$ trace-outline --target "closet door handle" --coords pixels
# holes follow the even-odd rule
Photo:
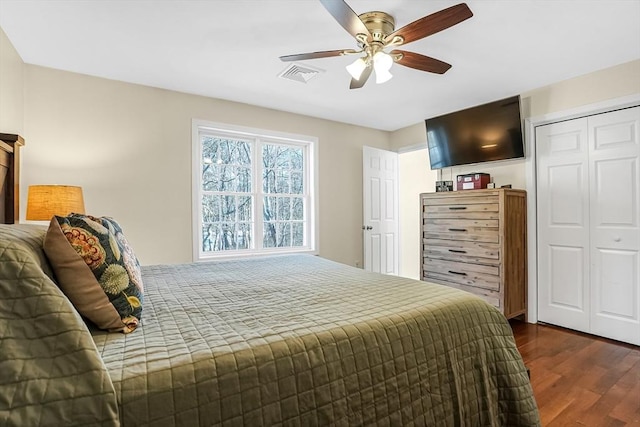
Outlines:
[[[458,272],[450,270],[448,272],[452,274],[461,275],[461,276],[465,276],[468,274],[463,272]]]
[[[465,254],[468,252],[464,250],[461,250],[449,249],[449,252],[456,253],[460,253]]]
[[[465,210],[468,208],[465,206],[452,206],[448,208],[451,210]]]
[[[447,230],[454,232],[465,232],[468,230],[464,229],[454,228],[450,228]]]

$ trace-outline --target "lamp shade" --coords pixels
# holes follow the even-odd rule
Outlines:
[[[359,80],[363,72],[367,67],[367,65],[363,58],[358,58],[351,64],[347,66],[346,67],[346,68],[349,73],[355,80]]]
[[[29,186],[26,216],[26,220],[50,220],[54,215],[65,216],[72,212],[84,214],[85,212],[82,188],[77,186],[51,185],[35,185]]]
[[[373,57],[374,69],[376,73],[376,83],[378,84],[383,83],[389,80],[393,77],[389,71],[393,64],[393,58],[388,54],[382,51],[378,51]]]

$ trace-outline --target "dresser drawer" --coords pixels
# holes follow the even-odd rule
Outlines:
[[[497,220],[499,217],[499,205],[496,203],[483,203],[479,204],[457,205],[423,205],[423,219],[452,219],[481,220],[486,220],[490,219]]]
[[[499,292],[494,292],[486,290],[479,288],[473,287],[452,283],[446,283],[446,287],[447,286],[465,291],[477,296],[489,304],[501,310],[504,308],[501,297]],[[437,281],[431,278],[427,277],[423,277],[423,281],[424,280],[429,282],[438,283]]]
[[[426,204],[433,206],[438,205],[453,206],[451,205],[464,206],[468,206],[476,204],[499,204],[499,199],[498,192],[493,191],[489,194],[488,192],[482,192],[484,193],[460,191],[455,193],[435,194],[431,193],[430,197],[425,200]]]
[[[495,265],[499,265],[500,261],[500,246],[496,243],[474,242],[468,242],[433,239],[423,239],[423,256],[438,259],[442,259],[457,262],[477,263]]]
[[[428,257],[423,257],[423,266],[424,276],[435,281],[442,281],[491,290],[496,291],[500,291],[500,270],[499,265],[494,265],[476,264],[451,261]]]
[[[499,243],[499,237],[498,220],[466,220],[444,219],[438,220],[425,220],[423,226],[423,238],[428,239],[437,239],[452,240]]]

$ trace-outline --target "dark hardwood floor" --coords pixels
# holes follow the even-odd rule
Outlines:
[[[517,345],[526,365],[530,369],[531,381],[540,413],[543,426],[640,426],[640,347],[601,338],[553,326],[529,324],[515,320],[511,322]]]

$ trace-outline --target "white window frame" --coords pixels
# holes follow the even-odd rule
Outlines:
[[[192,244],[194,261],[201,261],[224,258],[280,254],[301,253],[317,254],[318,242],[318,205],[317,201],[318,187],[318,171],[317,162],[318,138],[310,136],[286,133],[226,124],[197,119],[192,119]],[[252,191],[249,195],[254,199],[252,240],[254,247],[249,249],[208,252],[202,250],[202,168],[202,146],[200,137],[202,133],[210,133],[214,135],[253,141],[252,146]],[[271,144],[293,145],[303,148],[304,152],[305,223],[306,221],[305,234],[306,242],[301,247],[262,248],[263,230],[263,220],[262,163],[259,159],[259,153],[264,143]]]

